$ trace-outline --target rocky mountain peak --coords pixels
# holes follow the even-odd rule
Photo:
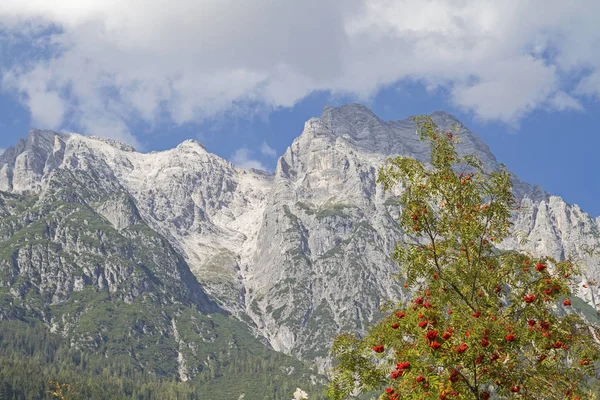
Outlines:
[[[136,152],[136,149],[132,146],[128,144],[113,139],[105,138],[94,136],[86,136],[90,139],[91,139],[105,143],[106,143],[119,150],[127,152]]]
[[[374,114],[371,109],[363,105],[354,103],[336,107],[326,106],[320,118],[330,129],[340,128],[338,127],[350,128],[351,132],[360,133],[364,127],[372,124],[385,123],[381,119]]]
[[[48,130],[33,129],[29,131],[28,136],[26,142],[28,146],[36,146],[41,147],[46,146],[53,147],[54,142],[56,137],[65,138],[69,136],[69,134],[60,133]]]
[[[374,114],[372,110],[362,104],[349,104],[338,107],[326,106],[320,118],[311,118],[305,125],[304,131],[297,141],[311,141],[318,137],[332,143],[337,138],[343,139],[360,151],[379,154],[383,156],[401,155],[414,157],[424,162],[428,162],[429,150],[427,143],[421,142],[416,134],[416,124],[413,116],[398,121],[384,121]],[[488,170],[498,170],[499,164],[487,145],[476,135],[469,130],[454,116],[444,111],[436,110],[429,115],[443,131],[450,131],[456,123],[461,127],[457,135],[460,142],[458,147],[461,154],[476,154],[484,163]]]
[[[184,149],[188,148],[191,149],[195,149],[199,148],[207,152],[206,146],[196,140],[192,139],[188,139],[183,142],[177,146],[177,148]]]
[[[455,115],[450,114],[443,110],[435,110],[431,112],[430,116],[433,118],[444,118],[453,120],[457,123],[461,123],[460,122],[457,117],[453,116]]]

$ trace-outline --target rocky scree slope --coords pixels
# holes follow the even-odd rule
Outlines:
[[[199,143],[188,140],[172,150],[142,154],[125,145],[103,139],[33,130],[27,138],[0,156],[0,190],[15,195],[29,192],[43,199],[55,174],[63,173],[88,174],[94,182],[116,186],[106,192],[121,193],[136,213],[134,217],[125,211],[130,206],[110,204],[96,209],[118,232],[137,218],[167,241],[183,258],[208,295],[220,306],[249,324],[257,335],[263,336],[274,349],[315,362],[323,369],[328,365],[328,349],[335,334],[341,330],[361,331],[379,316],[379,306],[386,300],[401,301],[406,299],[401,283],[391,278],[402,272],[389,258],[396,242],[404,236],[394,220],[400,211],[395,200],[403,188],[397,188],[395,193],[384,193],[376,181],[377,171],[388,156],[410,156],[427,163],[429,155],[428,145],[419,141],[412,117],[399,121],[383,121],[362,105],[352,104],[336,108],[326,107],[321,117],[307,121],[303,131],[279,160],[274,174],[238,169],[226,161],[210,153]],[[580,258],[586,266],[579,283],[578,293],[583,309],[590,315],[600,293],[594,283],[600,279],[600,255],[586,251],[600,244],[598,223],[579,208],[515,178],[514,191],[522,207],[514,216],[516,236],[500,244],[505,248],[519,248],[560,258],[570,254]],[[458,132],[460,154],[477,154],[487,170],[497,170],[500,166],[487,145],[464,126]],[[448,130],[459,120],[438,110],[430,115],[442,129]]]

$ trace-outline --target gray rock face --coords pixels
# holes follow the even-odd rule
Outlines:
[[[41,183],[42,190],[37,195],[0,192],[0,234],[2,238],[0,256],[1,285],[8,287],[16,298],[39,297],[39,308],[33,311],[44,314],[46,306],[59,303],[87,287],[93,287],[128,302],[144,293],[152,293],[160,303],[169,304],[174,301],[197,305],[200,309],[211,310],[216,309],[191,274],[183,258],[167,241],[147,226],[140,217],[135,205],[118,184],[98,175],[92,176],[82,170],[72,170],[57,168],[46,175]]]
[[[327,366],[327,353],[333,336],[341,330],[361,331],[379,316],[379,307],[383,302],[403,300],[402,281],[391,279],[402,272],[389,258],[395,244],[404,234],[394,221],[400,211],[395,200],[402,188],[386,194],[376,182],[376,173],[387,157],[402,155],[428,162],[429,147],[418,139],[412,119],[383,122],[364,106],[353,104],[337,108],[326,107],[321,117],[307,121],[304,130],[279,160],[274,175],[239,169],[209,152],[196,141],[187,141],[169,151],[141,154],[119,143],[76,135],[37,131],[0,156],[0,190],[13,194],[30,193],[50,201],[58,195],[80,198],[118,232],[125,232],[142,222],[167,239],[183,257],[204,288],[220,305],[247,322],[277,350],[316,361],[321,367]],[[600,255],[585,252],[600,244],[598,222],[577,207],[515,178],[514,191],[522,206],[514,218],[517,235],[500,245],[506,248],[522,248],[537,254],[548,253],[558,258],[572,254],[585,261],[579,287],[579,296],[590,304],[598,303],[598,287],[592,284],[600,279]],[[477,154],[487,170],[497,170],[500,166],[487,145],[463,126],[458,132],[460,154]],[[80,177],[79,191],[67,190],[56,183],[57,177],[67,172]],[[436,111],[430,115],[442,129],[448,130],[459,121],[444,112]],[[93,181],[97,189],[87,193],[84,180]],[[52,264],[39,255],[37,265]],[[74,288],[82,286],[81,280],[68,283]],[[516,236],[529,238],[521,245]],[[16,259],[19,265],[32,262]]]

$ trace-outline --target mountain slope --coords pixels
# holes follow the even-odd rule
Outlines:
[[[29,171],[33,188],[16,193],[0,192],[0,362],[14,366],[0,375],[0,384],[14,383],[5,389],[19,398],[36,397],[48,380],[62,377],[79,386],[92,398],[116,398],[109,392],[85,385],[75,373],[90,377],[102,370],[108,371],[107,380],[121,386],[124,378],[134,378],[128,390],[142,390],[142,382],[155,382],[159,394],[171,380],[189,381],[190,385],[179,390],[193,398],[227,399],[245,394],[253,398],[288,398],[297,385],[319,392],[315,373],[298,361],[271,350],[264,342],[255,337],[245,324],[229,315],[210,299],[179,252],[162,236],[144,222],[134,201],[97,154],[88,152],[88,159],[66,152],[62,161],[75,168],[54,168],[47,163],[40,170],[37,144],[48,150],[50,141],[34,138],[16,160],[24,169],[15,168],[15,176]],[[23,355],[28,353],[31,328],[37,333],[37,348],[51,350],[34,353],[35,357],[24,363]],[[43,371],[27,383],[15,384],[14,370],[29,374],[36,369]],[[87,358],[86,368],[68,362],[72,358]],[[64,137],[54,135],[55,143],[62,141]],[[44,171],[38,182],[35,178],[39,170]]]
[[[316,362],[323,369],[328,365],[328,349],[334,334],[344,329],[361,331],[379,316],[378,307],[387,300],[402,301],[405,297],[401,283],[391,278],[402,271],[388,258],[396,242],[405,236],[394,221],[400,211],[394,199],[402,189],[386,194],[375,181],[377,172],[387,157],[402,155],[428,162],[429,148],[418,140],[412,119],[384,122],[364,106],[352,104],[337,108],[326,107],[322,116],[306,122],[304,130],[279,160],[274,175],[239,169],[190,140],[169,151],[142,154],[113,141],[70,134],[36,131],[0,156],[0,189],[12,195],[24,194],[42,199],[51,196],[54,176],[68,175],[81,182],[94,182],[101,194],[79,190],[68,195],[87,203],[114,231],[126,236],[139,223],[166,241],[199,281],[202,289],[219,306],[246,322],[253,332],[264,337],[274,349]],[[600,256],[585,251],[599,245],[598,223],[577,207],[515,178],[513,188],[522,208],[514,216],[516,236],[500,245],[561,257],[571,253],[586,263],[577,294],[590,305],[598,303],[598,287],[592,284],[600,278]],[[485,143],[463,126],[458,132],[460,154],[476,154],[489,171],[500,167]],[[445,131],[459,120],[438,110],[430,116]],[[173,271],[173,282],[182,276],[175,261],[156,266],[168,281],[168,271]],[[164,293],[187,293],[185,285],[170,283]],[[4,235],[9,242],[14,233]],[[519,238],[530,239],[521,245]],[[62,186],[75,185],[67,180]],[[201,295],[200,304],[208,304]]]

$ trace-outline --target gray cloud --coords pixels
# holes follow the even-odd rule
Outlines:
[[[498,120],[513,124],[538,107],[551,110],[578,110],[581,96],[600,96],[600,35],[595,16],[600,15],[600,2],[589,0],[568,3],[556,0],[463,0],[459,1],[437,0],[307,0],[293,3],[276,0],[183,0],[166,3],[158,0],[106,1],[80,1],[76,8],[68,0],[4,0],[0,8],[0,25],[5,31],[33,37],[52,25],[60,29],[35,43],[37,47],[54,50],[50,59],[34,59],[8,66],[2,77],[2,89],[15,93],[30,110],[35,123],[44,127],[77,126],[89,132],[136,142],[128,129],[132,117],[152,122],[166,113],[175,123],[193,122],[232,112],[256,112],[256,103],[265,110],[291,106],[314,90],[326,90],[335,95],[351,95],[361,102],[369,99],[381,88],[403,80],[421,81],[429,88],[445,87],[455,105],[473,113],[481,120]],[[565,78],[579,75],[587,71],[573,89]],[[0,40],[10,40],[6,34]]]

